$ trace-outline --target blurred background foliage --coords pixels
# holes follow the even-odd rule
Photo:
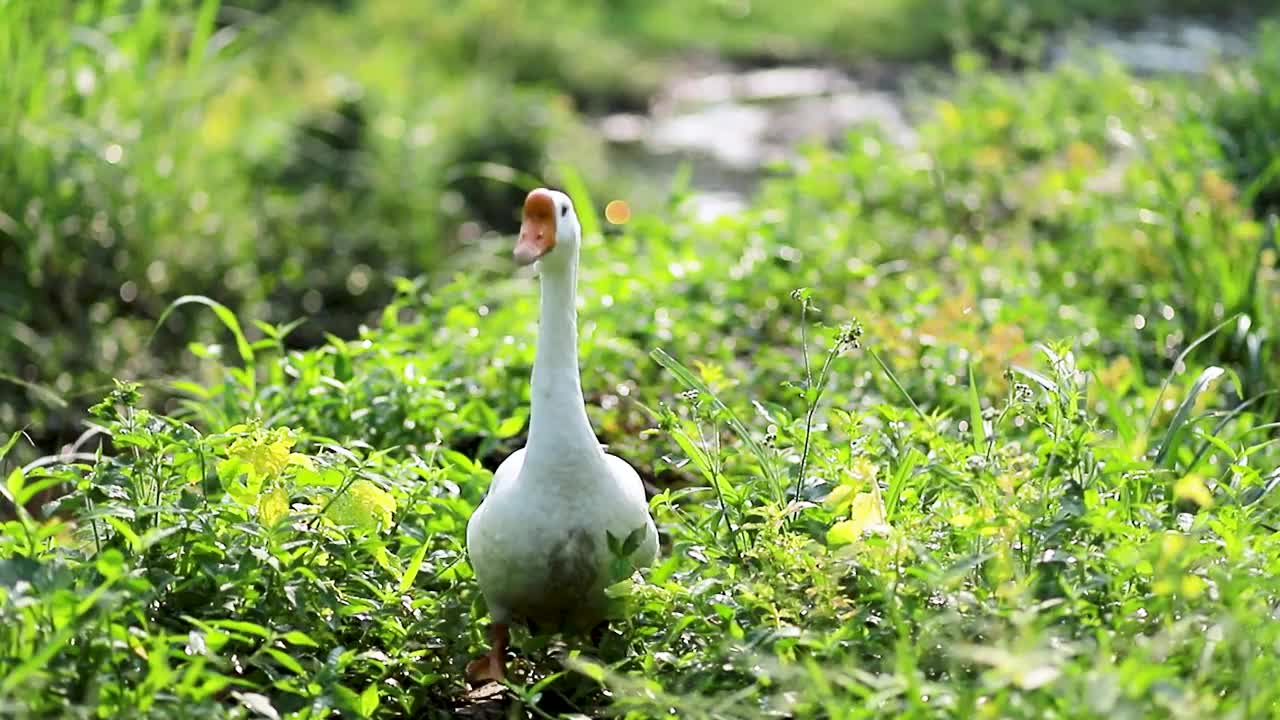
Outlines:
[[[110,377],[160,378],[184,370],[181,349],[215,320],[178,312],[156,332],[156,322],[169,302],[184,294],[208,294],[245,316],[271,324],[307,319],[288,339],[298,346],[315,345],[328,333],[349,337],[391,298],[395,276],[447,277],[464,260],[474,269],[500,257],[492,231],[508,232],[528,177],[556,183],[561,162],[576,166],[599,197],[627,193],[634,199],[656,198],[667,189],[614,170],[589,118],[609,111],[643,111],[662,79],[691,58],[708,57],[747,65],[806,60],[851,65],[946,60],[977,49],[990,67],[1022,66],[1042,53],[1041,33],[1093,20],[1126,23],[1157,13],[1221,13],[1217,3],[1198,0],[1019,2],[1012,0],[889,0],[833,4],[801,13],[784,0],[567,2],[332,0],[9,2],[0,25],[0,94],[0,302],[0,425],[43,427],[53,440],[66,439],[83,399],[99,396]],[[1279,43],[1268,35],[1254,65],[1236,69],[1195,107],[1203,134],[1183,150],[1209,162],[1263,214],[1279,201],[1274,128],[1280,120]],[[1050,151],[1041,140],[1004,128],[1004,138],[971,138],[1005,145],[1001,151],[1037,155]],[[1252,240],[1221,257],[1220,283],[1242,263],[1261,261]],[[1247,287],[1230,297],[1230,310],[1257,302]],[[1190,181],[1173,173],[1158,192],[1177,193]],[[1232,7],[1246,15],[1262,4],[1242,1]],[[1214,242],[1192,232],[1180,242]]]

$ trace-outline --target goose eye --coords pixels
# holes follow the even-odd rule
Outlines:
[[[568,208],[567,204],[560,207],[560,216],[563,217],[567,216]]]

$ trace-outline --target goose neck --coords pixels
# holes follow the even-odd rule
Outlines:
[[[599,452],[599,446],[586,413],[578,363],[576,293],[577,266],[576,257],[560,265],[547,262],[540,270],[540,313],[537,345],[531,385],[531,415],[528,451],[532,461],[544,455],[553,458],[567,452],[587,450]]]

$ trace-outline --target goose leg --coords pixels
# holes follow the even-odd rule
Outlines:
[[[495,681],[500,682],[505,679],[505,658],[508,647],[509,637],[509,626],[504,623],[492,623],[490,627],[490,635],[491,645],[488,653],[471,661],[466,668],[466,675],[468,680],[474,682]]]

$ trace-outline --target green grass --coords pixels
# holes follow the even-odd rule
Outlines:
[[[1279,590],[1277,328],[1280,294],[1264,131],[1277,106],[1254,77],[1280,44],[1269,30],[1254,61],[1202,82],[1137,79],[1108,64],[1003,77],[966,54],[948,100],[931,109],[911,150],[860,131],[839,150],[812,149],[791,173],[767,182],[748,211],[708,223],[692,221],[680,191],[618,228],[598,218],[599,190],[570,171],[520,167],[566,184],[587,216],[581,280],[583,385],[597,433],[658,490],[651,504],[664,542],[657,566],[616,589],[632,609],[597,651],[521,636],[509,703],[515,716],[756,717],[1265,717],[1280,707],[1274,598]],[[305,83],[267,103],[297,68],[316,83],[368,45],[358,37],[331,41],[325,66],[316,33],[258,27],[275,45],[244,35],[207,68],[191,49],[215,41],[196,24],[131,25],[121,50],[166,47],[166,59],[101,75],[111,92],[91,101],[26,84],[36,71],[0,75],[39,115],[4,107],[7,148],[33,129],[128,111],[151,119],[141,166],[97,161],[103,148],[52,145],[2,157],[31,190],[58,168],[83,168],[66,190],[33,194],[51,214],[117,211],[134,196],[136,225],[112,225],[115,244],[0,245],[30,260],[8,300],[30,302],[75,260],[110,264],[113,249],[145,249],[192,264],[166,288],[139,288],[148,311],[129,314],[115,287],[79,288],[40,333],[94,361],[81,336],[100,313],[131,382],[68,403],[91,414],[78,454],[29,462],[28,416],[10,418],[0,450],[0,599],[0,715],[7,717],[452,717],[477,708],[463,695],[462,665],[482,647],[485,610],[466,563],[462,531],[499,461],[524,442],[537,307],[537,284],[507,263],[509,237],[478,235],[433,277],[419,273],[436,246],[386,228],[433,215],[446,187],[436,174],[503,152],[472,114],[510,81],[498,72],[423,99],[395,69],[450,50],[388,36],[353,69],[363,100]],[[368,323],[337,336],[293,324],[313,270],[346,281],[359,257],[379,271]],[[372,118],[359,167],[294,165],[297,121],[328,105]],[[0,31],[0,58],[55,52],[64,36]],[[165,339],[192,338],[178,374],[156,374],[141,358]],[[461,218],[502,211],[502,184],[466,185]],[[495,4],[475,3],[428,31],[459,39],[478,17],[501,21]],[[398,14],[397,5],[376,3],[297,14],[297,23],[324,23],[345,12]],[[399,154],[426,117],[444,138],[472,137]],[[332,227],[373,238],[354,256],[324,244]],[[232,293],[211,270],[280,273]],[[161,152],[189,152],[166,179],[147,179]],[[212,186],[204,208],[222,220],[171,210]],[[6,212],[33,239],[59,223]],[[48,30],[59,25],[31,4],[24,22]],[[144,277],[150,261],[131,256],[120,277]],[[404,118],[407,138],[380,135],[389,116]],[[236,62],[255,69],[251,88],[237,86]],[[546,107],[534,89],[510,102]]]

